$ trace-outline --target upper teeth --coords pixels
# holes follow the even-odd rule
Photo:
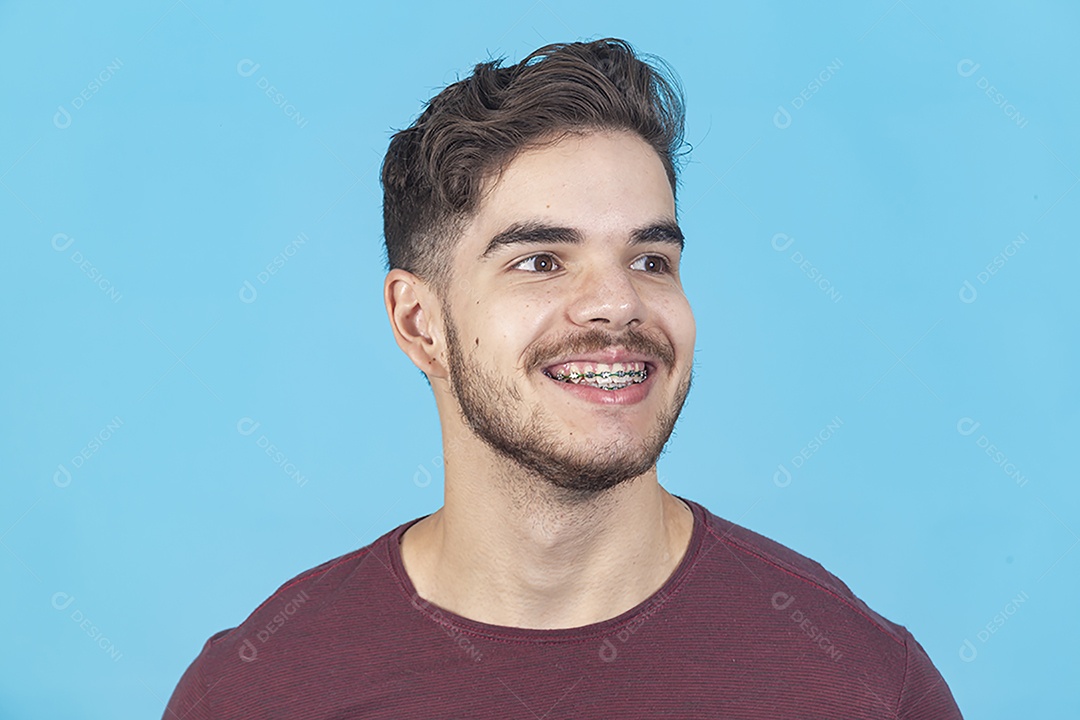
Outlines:
[[[602,388],[619,388],[642,382],[647,378],[647,372],[645,364],[640,362],[606,364],[600,363],[566,363],[549,369],[549,374],[556,380],[578,384],[587,384]]]

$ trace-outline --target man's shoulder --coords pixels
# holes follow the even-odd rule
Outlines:
[[[282,584],[264,600],[237,626],[219,631],[208,638],[201,654],[205,656],[237,656],[242,660],[253,660],[258,654],[261,646],[289,624],[306,624],[318,614],[319,608],[331,604],[345,588],[356,589],[355,585],[365,583],[357,577],[366,572],[373,561],[381,568],[385,561],[373,556],[393,530],[367,545],[331,559],[301,572]]]
[[[851,697],[892,698],[893,717],[961,717],[947,685],[926,652],[905,626],[892,622],[873,610],[836,576],[818,562],[782,544],[703,509],[704,538],[697,548],[698,586],[696,608],[702,616],[717,608],[724,614],[720,639],[741,633],[747,647],[754,646],[763,656],[784,658],[780,667],[803,686],[841,689]],[[781,672],[772,664],[769,673]]]
[[[703,507],[706,533],[705,547],[721,544],[728,548],[751,575],[756,575],[768,583],[771,591],[770,603],[774,609],[784,609],[796,603],[803,607],[810,604],[860,616],[876,630],[901,645],[905,644],[909,634],[906,628],[887,619],[872,609],[849,588],[847,584],[817,561],[766,536],[717,515]]]

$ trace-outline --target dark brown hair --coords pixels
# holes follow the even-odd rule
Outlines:
[[[403,268],[445,290],[452,250],[466,221],[477,210],[485,180],[498,175],[521,150],[576,132],[595,130],[625,130],[634,132],[659,153],[674,194],[677,183],[677,160],[682,150],[684,121],[683,100],[678,80],[662,61],[644,62],[623,39],[605,39],[597,41],[547,45],[515,65],[500,68],[501,60],[477,64],[471,76],[450,85],[429,101],[413,125],[394,134],[382,166],[384,233],[388,268]]]

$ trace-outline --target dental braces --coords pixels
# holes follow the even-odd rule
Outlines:
[[[643,380],[647,377],[647,370],[642,370],[587,372],[583,373],[573,372],[566,374],[559,373],[553,377],[559,381],[586,379],[605,379],[625,377],[640,378]]]

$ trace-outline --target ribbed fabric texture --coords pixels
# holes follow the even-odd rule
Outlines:
[[[563,720],[573,718],[781,718],[947,720],[962,717],[944,680],[910,632],[873,612],[822,566],[770,540],[716,516],[689,500],[695,520],[691,543],[679,567],[660,590],[637,607],[611,620],[574,629],[536,631],[476,623],[420,600],[402,567],[399,537],[415,520],[392,530],[367,547],[320,565],[287,582],[236,628],[213,634],[181,679],[164,713],[164,720],[221,720],[237,718],[287,718],[291,720],[450,718]]]

